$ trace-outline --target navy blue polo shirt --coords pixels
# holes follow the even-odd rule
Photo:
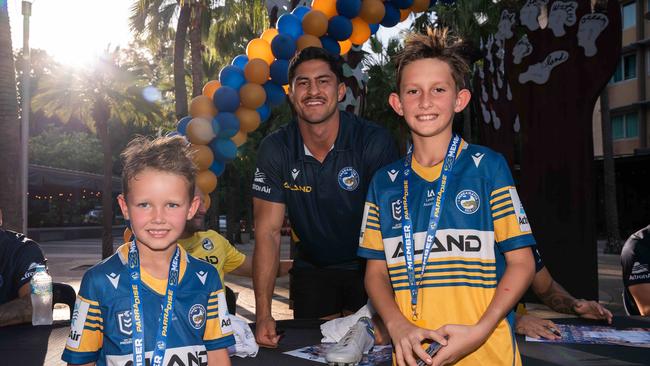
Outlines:
[[[0,305],[18,298],[18,290],[24,285],[28,283],[35,272],[36,266],[40,264],[45,264],[45,258],[38,244],[22,234],[7,230],[0,229]]]
[[[263,200],[285,204],[294,231],[300,240],[296,254],[298,265],[303,261],[316,266],[328,266],[356,261],[359,236],[367,190],[374,171],[398,159],[398,153],[394,140],[386,129],[347,112],[340,112],[340,126],[333,148],[327,155],[322,164],[307,152],[296,121],[291,122],[265,137],[261,143],[257,157],[257,165],[252,186],[253,196]]]

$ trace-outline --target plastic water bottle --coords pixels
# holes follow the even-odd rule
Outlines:
[[[45,265],[38,265],[35,272],[30,281],[32,310],[32,325],[49,325],[53,323],[52,313],[52,277],[47,273]]]

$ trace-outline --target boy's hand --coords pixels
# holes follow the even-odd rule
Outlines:
[[[562,337],[555,334],[553,331],[558,329],[553,322],[549,320],[543,319],[530,315],[523,315],[518,317],[517,318],[515,324],[515,330],[517,334],[525,335],[536,339],[543,338],[551,340],[559,339]]]
[[[437,329],[436,332],[440,335],[447,338],[447,343],[446,347],[442,347],[434,357],[430,365],[437,366],[452,364],[473,351],[483,344],[491,332],[486,331],[478,326],[459,325],[449,324]]]
[[[612,313],[597,302],[581,299],[577,299],[573,305],[573,309],[576,314],[581,317],[587,319],[606,320],[610,325],[612,321]]]
[[[388,330],[389,331],[395,350],[396,364],[400,366],[417,366],[417,360],[414,354],[428,364],[431,364],[431,358],[422,347],[423,340],[433,340],[439,343],[443,346],[447,345],[447,340],[440,334],[433,330],[417,327],[405,319]]]
[[[280,336],[276,334],[276,325],[275,320],[271,317],[267,317],[256,322],[255,331],[256,340],[259,346],[270,348],[277,348]]]

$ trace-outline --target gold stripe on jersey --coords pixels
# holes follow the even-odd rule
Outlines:
[[[494,221],[494,226],[495,238],[497,242],[502,242],[506,240],[514,238],[518,236],[527,235],[531,232],[521,232],[519,224],[516,215],[512,214],[501,218]]]
[[[363,238],[362,247],[383,252],[383,248],[384,250],[382,235],[380,230],[370,227],[366,226],[366,230],[364,231]]]

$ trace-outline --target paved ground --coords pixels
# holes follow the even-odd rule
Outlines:
[[[54,241],[41,243],[47,257],[50,270],[54,281],[67,283],[71,285],[78,291],[81,278],[85,270],[101,259],[101,244],[100,239],[81,239],[69,241]],[[599,254],[599,300],[615,314],[624,314],[621,300],[622,282],[619,255]],[[237,276],[226,275],[226,284],[238,293],[237,314],[253,322],[255,305],[251,279]],[[273,299],[273,314],[276,320],[292,318],[292,310],[289,310],[288,275],[277,280],[275,293]],[[69,317],[67,306],[62,305],[55,308],[55,319],[65,319]],[[281,258],[289,258],[289,242],[288,237],[283,237],[281,249]],[[237,245],[238,250],[252,256],[253,244]],[[603,243],[599,243],[599,253],[602,253]],[[116,241],[114,246],[121,244]]]

